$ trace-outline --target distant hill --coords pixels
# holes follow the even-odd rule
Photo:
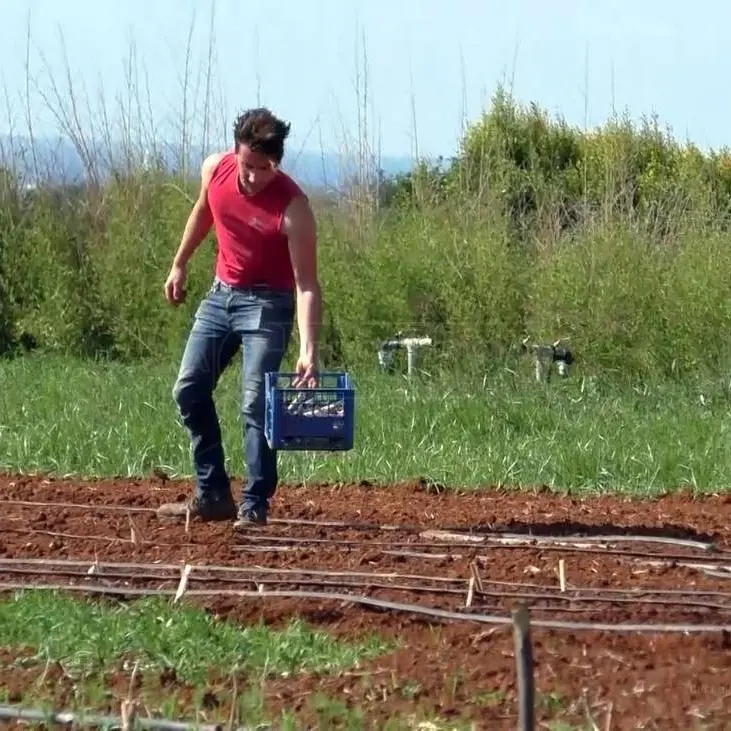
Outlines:
[[[0,136],[0,166],[11,167],[22,175],[28,185],[36,183],[34,172],[37,164],[40,173],[38,177],[44,180],[50,179],[56,182],[80,182],[84,177],[84,164],[74,145],[67,140],[44,137],[34,140],[32,155],[29,137]],[[290,173],[304,186],[310,189],[336,189],[357,172],[357,166],[353,160],[343,159],[339,154],[331,152],[323,153],[305,150],[287,153],[283,162],[283,168]],[[407,156],[390,156],[369,165],[372,171],[380,168],[387,177],[412,170],[413,160]],[[180,146],[160,145],[162,151],[157,154],[165,168],[172,172],[180,169],[181,161]],[[196,176],[202,157],[202,153],[199,147],[188,152],[188,169]],[[105,158],[109,153],[103,149],[101,157],[94,156],[97,160]],[[99,167],[104,170],[109,168],[105,163]]]

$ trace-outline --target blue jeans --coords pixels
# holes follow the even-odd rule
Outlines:
[[[213,393],[222,374],[242,346],[243,364],[240,407],[243,420],[243,441],[247,474],[240,501],[243,509],[255,508],[266,509],[277,487],[278,477],[276,452],[270,449],[264,434],[265,404],[265,372],[279,370],[293,329],[295,310],[295,292],[263,289],[234,289],[217,280],[199,305],[184,351],[173,393],[183,423],[191,436],[193,461],[196,479],[196,497],[202,502],[231,495],[230,480],[225,468],[223,446],[219,421],[213,399]]]

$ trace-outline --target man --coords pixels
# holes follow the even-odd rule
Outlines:
[[[265,372],[279,370],[297,316],[301,344],[296,369],[299,384],[315,385],[321,312],[321,291],[317,273],[316,226],[308,199],[296,183],[280,169],[290,126],[266,109],[247,110],[234,123],[234,151],[212,154],[202,164],[200,193],[188,220],[164,288],[167,301],[176,306],[185,298],[186,264],[213,225],[218,246],[214,283],[198,307],[172,393],[191,438],[196,488],[191,502],[167,504],[158,509],[159,516],[190,516],[203,520],[235,520],[234,527],[266,525],[269,505],[278,483],[277,454],[269,447],[264,434],[265,402]],[[243,350],[243,375],[241,403],[247,476],[237,510],[225,468],[221,432],[212,394],[221,376],[241,346]]]

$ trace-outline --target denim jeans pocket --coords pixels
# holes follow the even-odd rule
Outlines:
[[[266,321],[275,322],[280,324],[290,322],[294,316],[295,312],[295,300],[294,295],[287,292],[278,293],[269,293],[260,299],[263,309],[263,319]]]
[[[202,297],[194,314],[194,320],[207,320],[220,319],[221,315],[221,309],[224,303],[222,298],[223,292],[219,290],[215,291],[211,289]]]

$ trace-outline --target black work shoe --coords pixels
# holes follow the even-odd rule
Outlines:
[[[235,519],[237,515],[236,505],[231,494],[217,498],[200,498],[196,497],[184,502],[169,503],[159,506],[156,512],[158,517],[171,518],[186,518],[187,514],[192,519],[197,519],[204,522],[213,521],[226,521]]]
[[[238,516],[234,524],[234,528],[262,527],[267,525],[267,509],[262,507],[256,508],[243,508],[239,509]]]

